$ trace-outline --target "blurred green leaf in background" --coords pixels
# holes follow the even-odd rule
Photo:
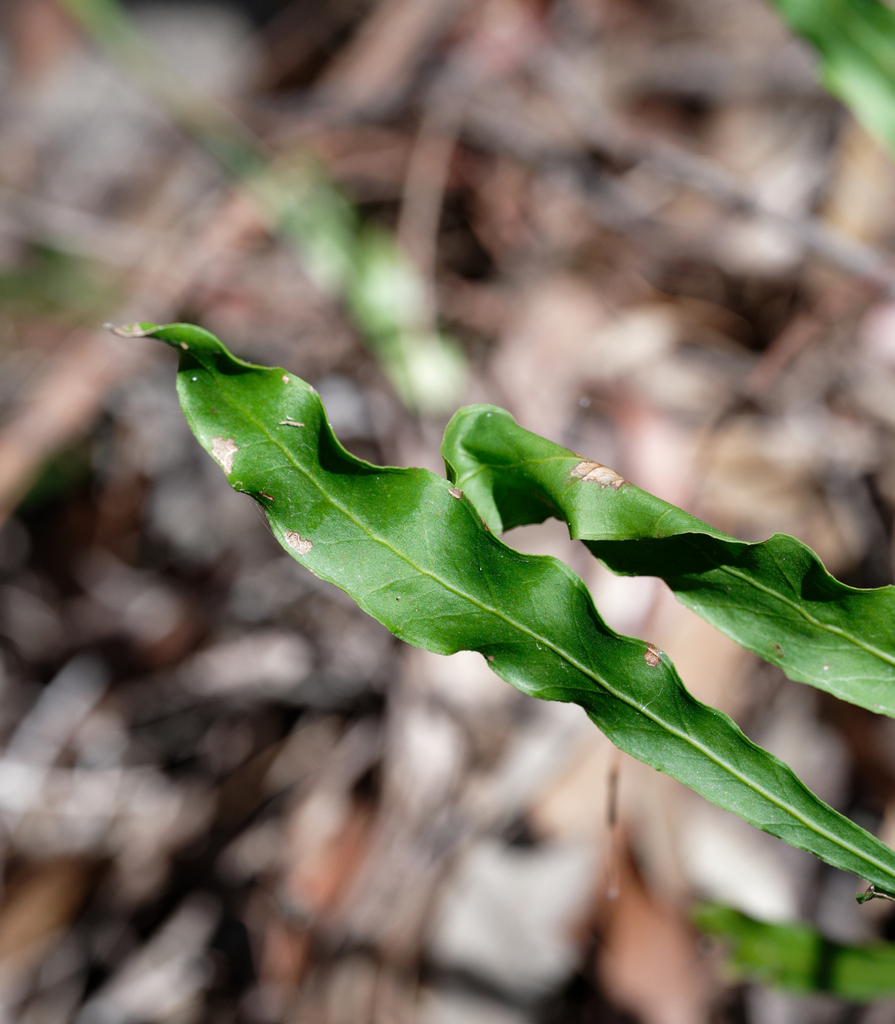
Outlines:
[[[866,128],[895,153],[895,10],[878,0],[773,0],[776,6],[790,27],[814,46],[819,54],[822,79],[827,89],[847,105]]]
[[[854,1003],[863,1003],[895,994],[895,943],[877,942],[860,945],[844,945],[833,942],[809,925],[798,923],[770,923],[757,920],[727,906],[706,903],[697,905],[693,912],[693,921],[703,932],[721,939],[729,949],[729,965],[737,976],[802,994],[829,993]]]

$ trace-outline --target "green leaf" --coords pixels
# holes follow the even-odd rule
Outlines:
[[[745,543],[721,532],[574,453],[521,428],[507,412],[488,405],[461,408],[448,425],[442,450],[452,480],[467,494],[495,533],[555,516],[568,522],[571,537],[583,540],[594,555],[618,574],[660,576],[682,602],[744,647],[780,667],[794,680],[807,683],[876,712],[895,716],[895,587],[858,591],[830,577],[815,554],[794,538],[779,534],[762,543]]]
[[[600,618],[582,581],[559,560],[522,554],[504,545],[487,529],[474,505],[452,484],[426,470],[378,467],[350,456],[334,437],[318,395],[310,386],[282,370],[253,366],[232,357],[210,333],[187,325],[135,325],[121,332],[133,336],[151,334],[175,347],[179,355],[178,391],[185,416],[199,441],[223,468],[233,488],[250,494],[264,508],[274,533],[289,553],[314,573],[343,589],[366,611],[407,642],[444,655],[465,649],[481,652],[498,675],[533,697],[578,703],[616,745],[646,763],[677,778],[718,805],[794,845],[867,879],[883,891],[895,891],[895,852],[812,795],[787,766],[748,740],[727,716],[695,700],[684,688],[672,664],[649,644],[613,633]]]
[[[730,965],[737,974],[799,993],[827,992],[849,1001],[860,1003],[895,994],[895,944],[880,942],[863,945],[842,945],[832,942],[809,925],[795,923],[777,924],[758,921],[728,907],[714,904],[704,904],[696,907],[693,914],[694,922],[703,932],[722,938],[731,945]]]
[[[820,56],[822,77],[825,87],[849,106],[864,126],[891,150],[895,151],[895,10],[878,0],[774,0],[775,5],[791,28],[813,44]]]

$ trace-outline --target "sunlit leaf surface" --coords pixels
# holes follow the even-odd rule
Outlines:
[[[748,740],[728,717],[691,697],[666,656],[641,640],[619,636],[604,624],[580,578],[555,558],[522,554],[498,541],[460,485],[424,470],[372,466],[349,455],[334,437],[318,394],[309,385],[280,369],[254,366],[234,358],[211,334],[190,325],[134,325],[120,333],[152,335],[172,345],[179,354],[178,390],[186,419],[201,444],[217,460],[234,488],[250,495],[264,508],[274,533],[289,553],[312,572],[342,588],[365,610],[407,642],[444,655],[461,650],[479,651],[498,675],[533,697],[578,703],[617,746],[761,828],[889,891],[895,891],[895,852],[815,797],[784,764]],[[573,475],[567,486],[587,488],[592,482]],[[508,488],[522,500],[521,476]],[[487,409],[470,413],[489,419]]]

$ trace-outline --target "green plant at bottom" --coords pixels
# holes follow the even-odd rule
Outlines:
[[[792,923],[770,923],[756,920],[731,908],[716,904],[696,905],[693,914],[694,923],[704,932],[722,939],[730,950],[729,965],[735,975],[800,994],[827,993],[852,1002],[861,1003],[895,994],[895,943],[876,942],[859,945],[846,945],[831,941],[809,925]]]
[[[136,324],[118,330],[122,336],[156,338],[174,347],[180,359],[177,386],[184,415],[198,440],[222,467],[232,487],[256,499],[281,545],[308,570],[339,587],[402,640],[440,654],[477,650],[498,675],[532,697],[577,703],[616,746],[767,832],[867,880],[878,894],[895,894],[895,852],[815,796],[784,763],[748,739],[726,715],[689,695],[669,658],[649,643],[615,633],[603,622],[582,580],[556,558],[523,554],[501,543],[495,532],[556,515],[612,570],[662,576],[682,601],[742,644],[797,678],[882,713],[895,714],[895,588],[861,592],[835,581],[806,546],[780,534],[761,544],[744,544],[632,485],[611,470],[520,428],[506,412],[490,405],[460,409],[447,427],[443,447],[448,479],[422,469],[373,466],[349,454],[333,435],[320,398],[310,385],[281,369],[251,365],[233,357],[215,337],[196,326]]]

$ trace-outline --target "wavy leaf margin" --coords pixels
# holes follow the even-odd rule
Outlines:
[[[614,634],[602,621],[583,582],[556,558],[521,554],[498,540],[457,485],[426,470],[375,466],[351,456],[336,440],[316,391],[283,369],[256,366],[234,358],[212,334],[191,325],[138,324],[118,329],[121,336],[158,338],[175,348],[179,357],[177,386],[183,412],[198,441],[220,465],[234,489],[250,494],[263,508],[274,533],[287,552],[308,569],[346,591],[362,608],[407,642],[444,655],[465,649],[481,652],[498,675],[532,697],[577,703],[620,749],[675,778],[759,828],[871,882],[880,892],[895,892],[895,852],[817,798],[785,764],[747,739],[729,717],[691,697],[667,658],[647,642]]]

